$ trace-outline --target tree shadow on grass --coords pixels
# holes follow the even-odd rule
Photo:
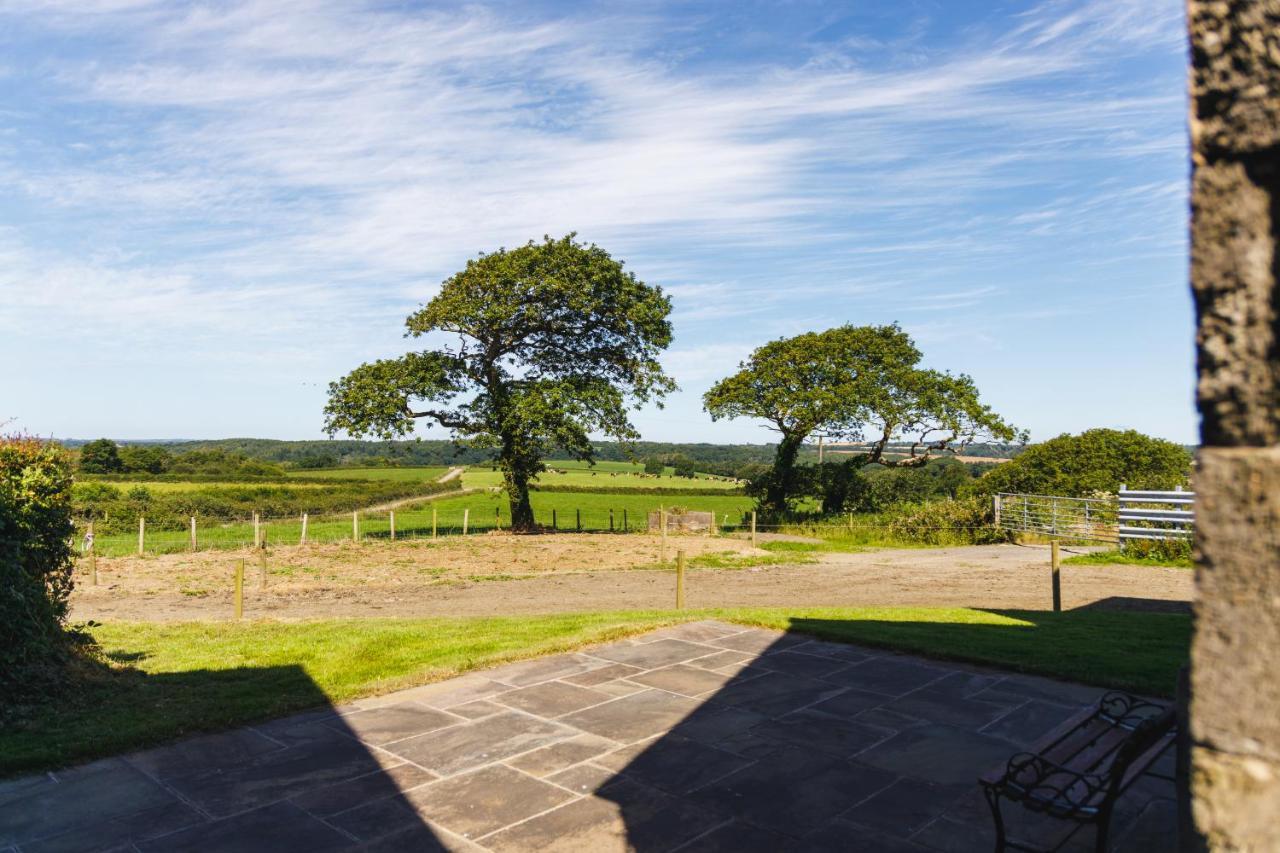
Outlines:
[[[11,733],[0,741],[5,766],[54,762],[59,748],[73,755],[114,753],[120,745],[241,723],[247,718],[265,718],[288,708],[311,707],[310,711],[253,726],[185,738],[161,746],[59,770],[0,781],[0,848],[77,850],[126,848],[142,851],[347,851],[374,834],[406,849],[429,851],[449,848],[420,817],[404,792],[432,777],[424,771],[410,772],[371,745],[400,724],[412,731],[413,721],[341,714],[300,666],[276,666],[150,674],[125,669],[95,674],[87,706],[49,710],[47,720],[29,725],[33,739],[20,740]],[[101,736],[97,744],[85,743],[96,732]]]

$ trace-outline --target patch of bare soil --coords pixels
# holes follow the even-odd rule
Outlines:
[[[265,587],[260,586],[257,551],[225,551],[143,558],[99,559],[99,586],[81,574],[72,601],[73,619],[174,621],[229,619],[234,568],[239,558],[246,560],[245,617],[289,620],[343,617],[471,616],[638,609],[670,609],[674,603],[674,575],[668,571],[637,571],[657,563],[659,542],[655,536],[561,534],[540,536],[495,535],[397,543],[335,544],[271,549]],[[693,608],[748,606],[960,606],[997,609],[1049,609],[1051,601],[1047,548],[998,545],[957,548],[886,550],[852,554],[824,554],[816,563],[739,569],[690,569],[687,584],[688,605]],[[1192,573],[1187,570],[1113,565],[1062,567],[1063,607],[1184,610],[1192,596]],[[682,547],[690,557],[705,553],[761,554],[739,539],[672,537],[669,554]]]

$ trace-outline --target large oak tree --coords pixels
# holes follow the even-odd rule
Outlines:
[[[922,353],[897,324],[884,326],[846,326],[772,341],[757,349],[735,374],[720,381],[704,395],[704,406],[713,419],[746,417],[764,420],[780,436],[773,467],[762,487],[761,509],[781,516],[798,489],[796,461],[801,446],[812,434],[840,440],[868,442],[865,451],[855,457],[858,463],[891,466],[921,465],[940,453],[956,452],[975,440],[1013,440],[1019,433],[981,402],[971,377],[918,367]]]
[[[582,460],[592,460],[591,433],[602,434],[626,442],[640,437],[628,418],[628,410],[651,400],[659,401],[676,386],[661,368],[656,356],[671,342],[670,301],[659,288],[644,284],[600,247],[578,243],[574,234],[480,256],[444,282],[437,296],[406,320],[409,337],[430,335],[439,345],[398,358],[364,364],[330,386],[325,431],[390,438],[409,434],[420,417],[449,428],[457,441],[492,449],[505,480],[514,530],[527,530],[535,524],[529,498],[529,481],[542,470],[545,454],[563,451]]]

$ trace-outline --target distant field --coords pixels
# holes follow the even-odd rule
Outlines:
[[[290,479],[333,479],[411,481],[433,481],[443,475],[449,469],[444,467],[372,467],[370,468],[346,468],[307,470],[290,472]]]
[[[124,481],[98,480],[91,477],[78,477],[76,481],[84,483],[99,483],[116,488],[125,493],[136,487],[143,487],[154,494],[167,493],[174,493],[195,490],[220,489],[250,489],[259,488],[266,489],[283,486],[290,488],[310,488],[323,486],[323,483],[290,482],[284,483],[277,481],[262,482],[258,481],[229,482],[161,481]]]
[[[695,479],[673,477],[669,467],[661,478],[643,477],[643,465],[618,462],[599,462],[593,470],[586,463],[575,461],[553,460],[546,463],[549,470],[538,477],[535,483],[546,486],[653,489],[666,488],[733,489],[739,486],[734,482],[702,475]],[[496,487],[502,485],[502,475],[486,466],[470,466],[462,475],[464,488]]]

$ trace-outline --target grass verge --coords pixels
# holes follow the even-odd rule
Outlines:
[[[1064,565],[1127,565],[1167,567],[1193,569],[1195,565],[1190,558],[1170,558],[1146,555],[1140,556],[1130,554],[1117,550],[1109,550],[1082,554],[1069,557],[1062,561]]]
[[[121,623],[91,626],[108,662],[85,674],[73,692],[11,715],[0,728],[0,775],[39,770],[150,745],[187,734],[224,729],[310,708],[442,679],[495,663],[565,650],[691,619],[712,618],[800,632],[832,640],[860,643],[994,665],[1036,674],[1161,695],[1171,694],[1177,670],[1186,661],[1191,621],[1185,615],[1077,610],[1064,613],[907,608],[756,608],[681,612],[629,612],[520,617],[400,620],[333,620],[297,623]]]

